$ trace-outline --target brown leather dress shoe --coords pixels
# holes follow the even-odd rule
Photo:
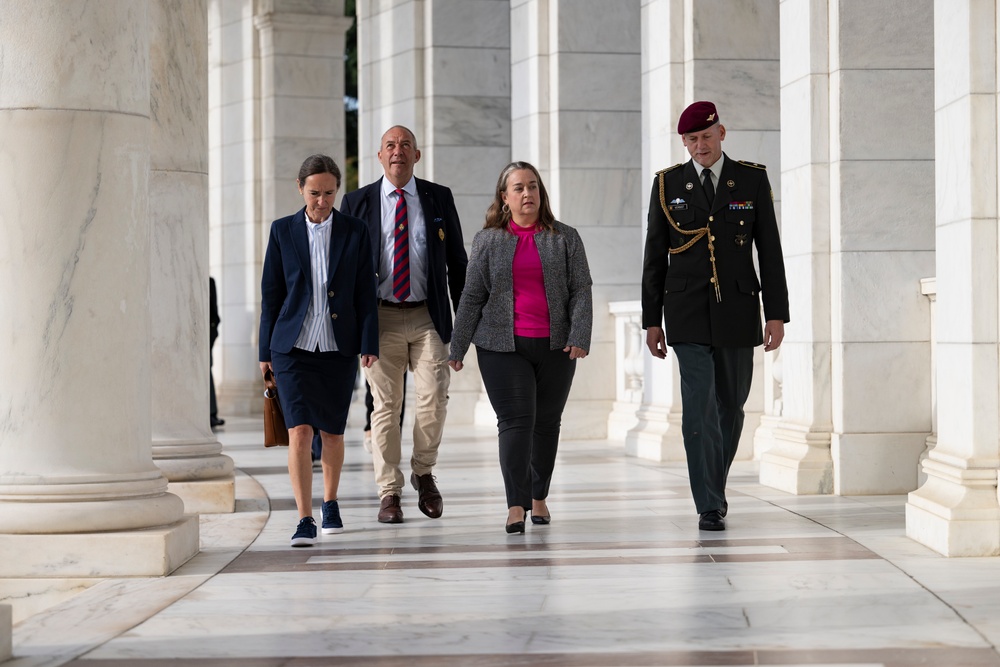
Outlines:
[[[411,482],[414,488],[419,493],[418,502],[418,507],[422,513],[431,518],[439,518],[443,512],[443,500],[440,493],[437,488],[433,475],[429,473],[419,476],[411,472]]]
[[[381,499],[380,508],[378,514],[378,522],[385,523],[403,523],[403,514],[401,509],[399,496],[395,495],[388,495]]]

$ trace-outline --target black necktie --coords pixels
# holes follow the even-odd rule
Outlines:
[[[714,203],[715,191],[711,176],[711,170],[707,168],[702,170],[703,180],[703,186],[710,206]]]

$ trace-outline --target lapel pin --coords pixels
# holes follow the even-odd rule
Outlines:
[[[691,190],[693,190],[693,183],[689,182],[687,184],[686,182],[685,188],[690,191]]]
[[[443,230],[444,229],[439,229],[438,232],[439,239],[442,241],[445,239],[445,234]]]
[[[735,187],[735,183],[734,180],[731,179],[727,181],[727,183],[728,187],[732,188]]]

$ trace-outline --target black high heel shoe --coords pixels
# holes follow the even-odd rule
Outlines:
[[[521,533],[523,534],[525,531],[525,521],[523,518],[522,520],[509,523],[505,524],[505,529],[508,534]],[[527,515],[527,510],[525,513],[525,518]]]
[[[551,516],[540,516],[533,514],[531,516],[531,522],[536,525],[546,525],[550,524]]]
[[[511,523],[505,525],[506,532],[509,534],[519,533],[523,534],[525,531],[525,523],[524,520]]]

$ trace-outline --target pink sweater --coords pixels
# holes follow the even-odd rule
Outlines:
[[[543,338],[550,336],[550,322],[541,261],[533,236],[538,230],[537,225],[525,229],[511,221],[508,229],[517,236],[517,243],[513,260],[514,336]]]

